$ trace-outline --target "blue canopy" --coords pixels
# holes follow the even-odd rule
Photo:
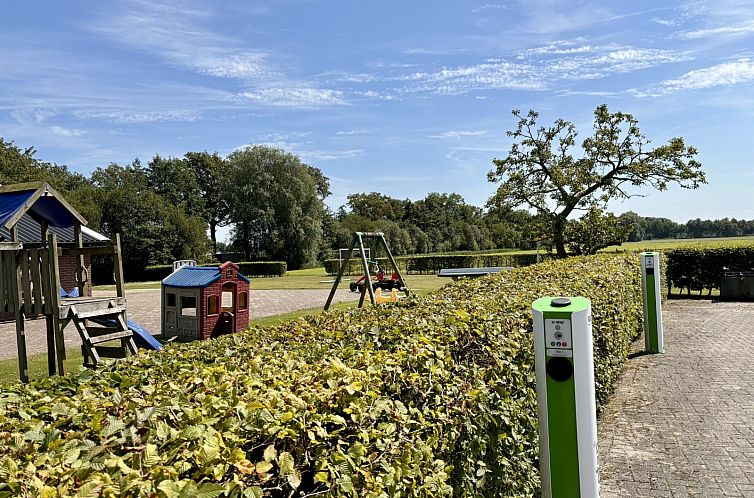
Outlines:
[[[0,192],[0,226],[5,226],[18,212],[23,210],[38,221],[43,220],[51,227],[65,228],[73,226],[79,213],[70,212],[72,208],[58,198],[46,183],[18,185],[22,189]],[[25,209],[26,203],[34,197],[44,187],[45,193],[38,196],[29,208]],[[13,188],[12,185],[6,188]]]

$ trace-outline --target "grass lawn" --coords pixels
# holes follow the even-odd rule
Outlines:
[[[748,246],[754,244],[754,236],[744,236],[742,237],[728,237],[708,238],[686,239],[664,239],[648,240],[636,242],[626,242],[619,246],[611,246],[601,251],[605,252],[628,251],[667,250],[685,247],[731,247]]]
[[[329,290],[332,286],[335,277],[327,274],[323,267],[309,269],[288,271],[283,277],[260,277],[251,279],[251,290],[282,290],[309,289],[324,289]],[[447,279],[441,278],[434,275],[404,275],[410,290],[423,291],[433,290],[447,283]],[[160,289],[160,281],[154,282],[132,282],[126,283],[126,289]],[[350,281],[357,280],[360,276],[345,276],[339,287],[346,290]],[[95,286],[93,290],[106,291],[115,291],[115,285],[107,285],[103,286]]]

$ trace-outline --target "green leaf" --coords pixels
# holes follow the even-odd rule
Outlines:
[[[281,452],[278,458],[278,463],[282,475],[286,476],[291,473],[294,469],[294,460],[290,453],[286,452]]]

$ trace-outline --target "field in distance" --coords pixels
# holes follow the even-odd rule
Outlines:
[[[703,238],[679,239],[665,239],[645,240],[637,242],[626,242],[619,246],[611,246],[602,250],[606,252],[623,251],[666,250],[689,247],[734,247],[754,245],[754,236],[742,236],[738,237],[725,237]]]

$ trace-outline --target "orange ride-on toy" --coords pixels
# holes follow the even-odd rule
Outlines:
[[[404,285],[397,272],[393,272],[390,278],[386,278],[384,272],[381,268],[378,261],[369,261],[369,264],[373,264],[375,268],[376,279],[372,279],[372,284],[373,290],[382,289],[387,291],[394,289],[400,291],[404,291]],[[363,292],[363,288],[366,284],[366,276],[362,275],[358,280],[349,284],[349,288],[351,292]]]

